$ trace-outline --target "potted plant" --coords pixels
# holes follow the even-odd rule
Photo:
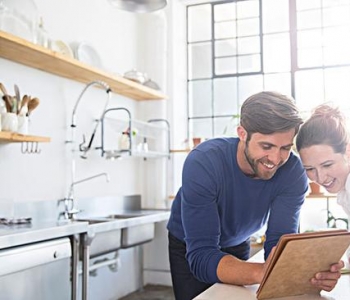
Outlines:
[[[315,182],[309,182],[310,190],[310,195],[318,195],[322,194],[321,190],[319,189],[321,188],[320,185]]]

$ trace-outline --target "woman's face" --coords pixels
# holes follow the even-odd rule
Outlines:
[[[328,145],[314,145],[307,148],[302,148],[299,152],[303,165],[310,180],[316,182],[325,188],[329,193],[336,193],[345,187],[347,177],[350,171],[349,162],[349,158],[345,154],[335,153],[332,147]]]

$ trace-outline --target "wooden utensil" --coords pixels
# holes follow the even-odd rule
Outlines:
[[[5,95],[1,98],[4,100],[7,112],[12,112],[12,103],[10,97],[11,96]]]
[[[18,114],[21,115],[22,115],[26,116],[28,112],[28,101],[30,100],[30,96],[26,95],[24,95],[22,99]]]
[[[17,109],[16,113],[19,114],[19,112],[21,105],[21,101],[20,92],[18,87],[15,83],[14,87],[17,103]]]
[[[12,102],[11,98],[8,93],[4,85],[0,82],[0,89],[3,95],[2,98],[5,102],[5,107],[6,105],[7,112],[12,112]]]
[[[9,95],[8,94],[6,89],[4,85],[0,82],[0,89],[4,95],[5,96]]]
[[[35,108],[39,105],[40,101],[38,98],[33,98],[34,99],[30,99],[28,102],[28,111],[27,116],[31,116],[30,115]]]

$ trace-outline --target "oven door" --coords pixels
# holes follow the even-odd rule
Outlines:
[[[30,300],[64,300],[71,299],[72,295],[71,272],[71,260],[72,252],[69,237],[59,239],[21,246],[0,250],[0,299],[23,300],[23,299]]]

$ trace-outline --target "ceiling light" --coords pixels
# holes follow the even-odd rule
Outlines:
[[[162,9],[163,8],[167,5],[167,0],[109,0],[110,3],[116,8],[132,12],[140,13],[144,13],[151,12]]]

